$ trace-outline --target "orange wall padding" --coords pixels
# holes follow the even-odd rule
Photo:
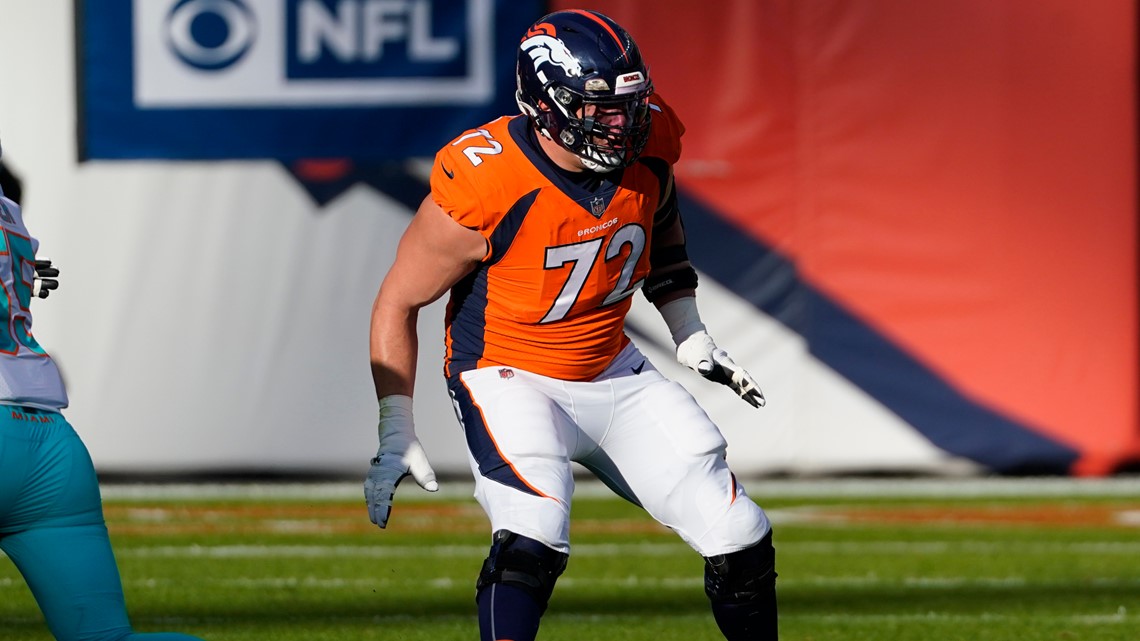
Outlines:
[[[721,0],[717,2],[606,0],[570,3],[557,0],[552,7],[596,8],[626,26],[642,47],[656,84],[688,126],[678,182],[744,230],[793,261],[804,278],[938,374],[966,396],[1083,452],[1075,474],[1105,474],[1127,461],[1140,461],[1138,350],[1136,3],[1130,0],[1075,2],[1071,0]]]

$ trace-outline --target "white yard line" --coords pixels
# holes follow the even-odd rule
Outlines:
[[[1029,615],[990,613],[986,612],[974,614],[951,614],[934,612],[919,614],[834,614],[830,615],[808,614],[801,615],[780,613],[780,619],[808,618],[815,622],[849,623],[880,626],[884,624],[901,623],[938,623],[955,624],[971,622],[1013,623],[1024,624]],[[1135,625],[1138,619],[1135,613],[1129,614],[1126,607],[1122,605],[1113,612],[1090,615],[1052,615],[1032,614],[1032,620],[1081,625],[1128,624]]]
[[[864,478],[792,479],[752,478],[743,481],[751,496],[763,505],[765,497],[777,498],[827,496],[840,497],[930,497],[935,498],[988,497],[1125,496],[1140,497],[1140,476],[1121,476],[1106,478],[1080,479],[1060,477],[1020,478],[948,478],[940,477],[868,479]],[[101,485],[104,498],[119,500],[194,499],[210,500],[222,498],[363,500],[362,483],[344,481],[316,483],[215,483],[179,483],[163,484],[106,482]],[[474,493],[471,482],[449,482],[441,484],[440,492],[428,493],[410,483],[401,486],[402,495],[418,500],[468,498]],[[581,497],[614,496],[603,484],[589,479],[578,479],[575,494]]]
[[[1061,543],[1016,541],[966,541],[796,541],[780,543],[780,548],[790,553],[805,554],[826,554],[935,555],[942,554],[1017,555],[1069,554],[1112,556],[1134,556],[1140,554],[1140,541],[1113,541]],[[481,558],[486,555],[486,545],[431,545],[415,546],[378,544],[361,546],[345,545],[330,546],[314,545],[230,545],[208,546],[199,545],[136,547],[122,546],[115,554],[124,557],[217,558],[315,558],[342,557],[383,558]],[[690,553],[690,549],[682,543],[579,544],[572,547],[571,557],[659,556]]]
[[[426,545],[422,546],[388,545],[379,543],[373,546],[271,545],[252,545],[123,547],[115,551],[117,556],[127,557],[250,558],[315,558],[338,557],[390,558],[444,558],[465,557],[482,559],[487,553],[487,545]],[[633,555],[658,556],[684,553],[690,549],[682,543],[655,544],[651,543],[632,543],[628,544],[582,544],[575,546],[572,554],[578,556],[612,557]]]
[[[903,555],[931,555],[956,554],[1016,556],[1031,555],[1083,555],[1135,557],[1140,554],[1140,541],[1114,541],[1062,543],[1014,541],[964,541],[796,541],[780,543],[780,549],[790,554]],[[379,543],[372,545],[247,545],[119,546],[115,556],[138,558],[209,558],[222,559],[293,558],[463,558],[482,559],[487,553],[487,545],[391,545]],[[577,558],[596,558],[661,556],[693,553],[684,543],[577,544],[572,547],[571,556]]]
[[[1017,576],[993,577],[883,577],[875,575],[852,575],[848,576],[812,576],[796,578],[780,578],[778,583],[781,588],[814,587],[857,588],[894,586],[933,591],[971,587],[995,589],[1007,588],[1017,590],[1027,586],[1048,587],[1061,587],[1073,585],[1070,581],[1032,580]],[[405,587],[415,585],[422,589],[449,590],[458,587],[474,587],[473,574],[471,580],[449,577],[394,579],[381,577],[361,578],[298,576],[236,577],[216,579],[203,577],[196,582],[204,585],[216,585],[237,589],[296,588],[338,590]],[[558,589],[630,588],[643,589],[690,589],[703,587],[703,577],[698,574],[692,576],[595,578],[567,576],[559,578]],[[132,588],[145,589],[163,588],[179,583],[176,579],[151,577],[130,579],[124,582]],[[1088,583],[1100,588],[1134,588],[1140,584],[1140,578],[1098,579]],[[0,590],[12,588],[25,589],[23,580],[0,579]]]

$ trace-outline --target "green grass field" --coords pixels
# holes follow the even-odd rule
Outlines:
[[[754,481],[747,485],[775,522],[782,640],[788,641],[975,641],[1140,640],[1140,480],[1104,485],[1022,482],[1012,485],[928,481],[880,483],[834,481],[823,485]],[[139,631],[180,630],[218,641],[470,640],[477,638],[473,585],[489,540],[485,517],[464,486],[429,496],[409,482],[401,489],[388,531],[371,526],[356,486],[215,486],[211,489],[106,487],[105,508],[135,626]],[[720,639],[702,591],[702,561],[674,536],[631,506],[594,490],[576,496],[571,537],[575,546],[568,569],[557,586],[539,638],[545,640],[699,641]],[[29,591],[9,560],[0,560],[0,641],[50,641]]]

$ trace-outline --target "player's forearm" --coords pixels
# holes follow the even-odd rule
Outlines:
[[[655,304],[666,323],[673,339],[674,343],[678,345],[694,333],[706,331],[698,311],[695,296],[695,290],[690,289],[687,296],[681,292],[659,299]]]
[[[385,306],[379,298],[373,312],[370,345],[371,370],[378,399],[395,394],[412,397],[418,356],[418,337],[416,329],[419,308],[394,309]]]
[[[658,212],[658,219],[655,224],[650,255],[651,269],[644,283],[644,296],[659,308],[678,299],[694,297],[697,283],[697,275],[690,262],[686,250],[684,229],[674,201],[670,199],[673,203],[671,212]]]
[[[695,288],[687,288],[668,293],[655,300],[654,305],[659,311],[664,305],[682,298],[695,298],[696,292]]]

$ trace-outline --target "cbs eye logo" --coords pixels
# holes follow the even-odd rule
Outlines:
[[[242,0],[179,0],[170,11],[165,24],[167,44],[177,57],[189,66],[206,71],[216,71],[233,65],[247,53],[255,40],[257,26],[254,14]]]

